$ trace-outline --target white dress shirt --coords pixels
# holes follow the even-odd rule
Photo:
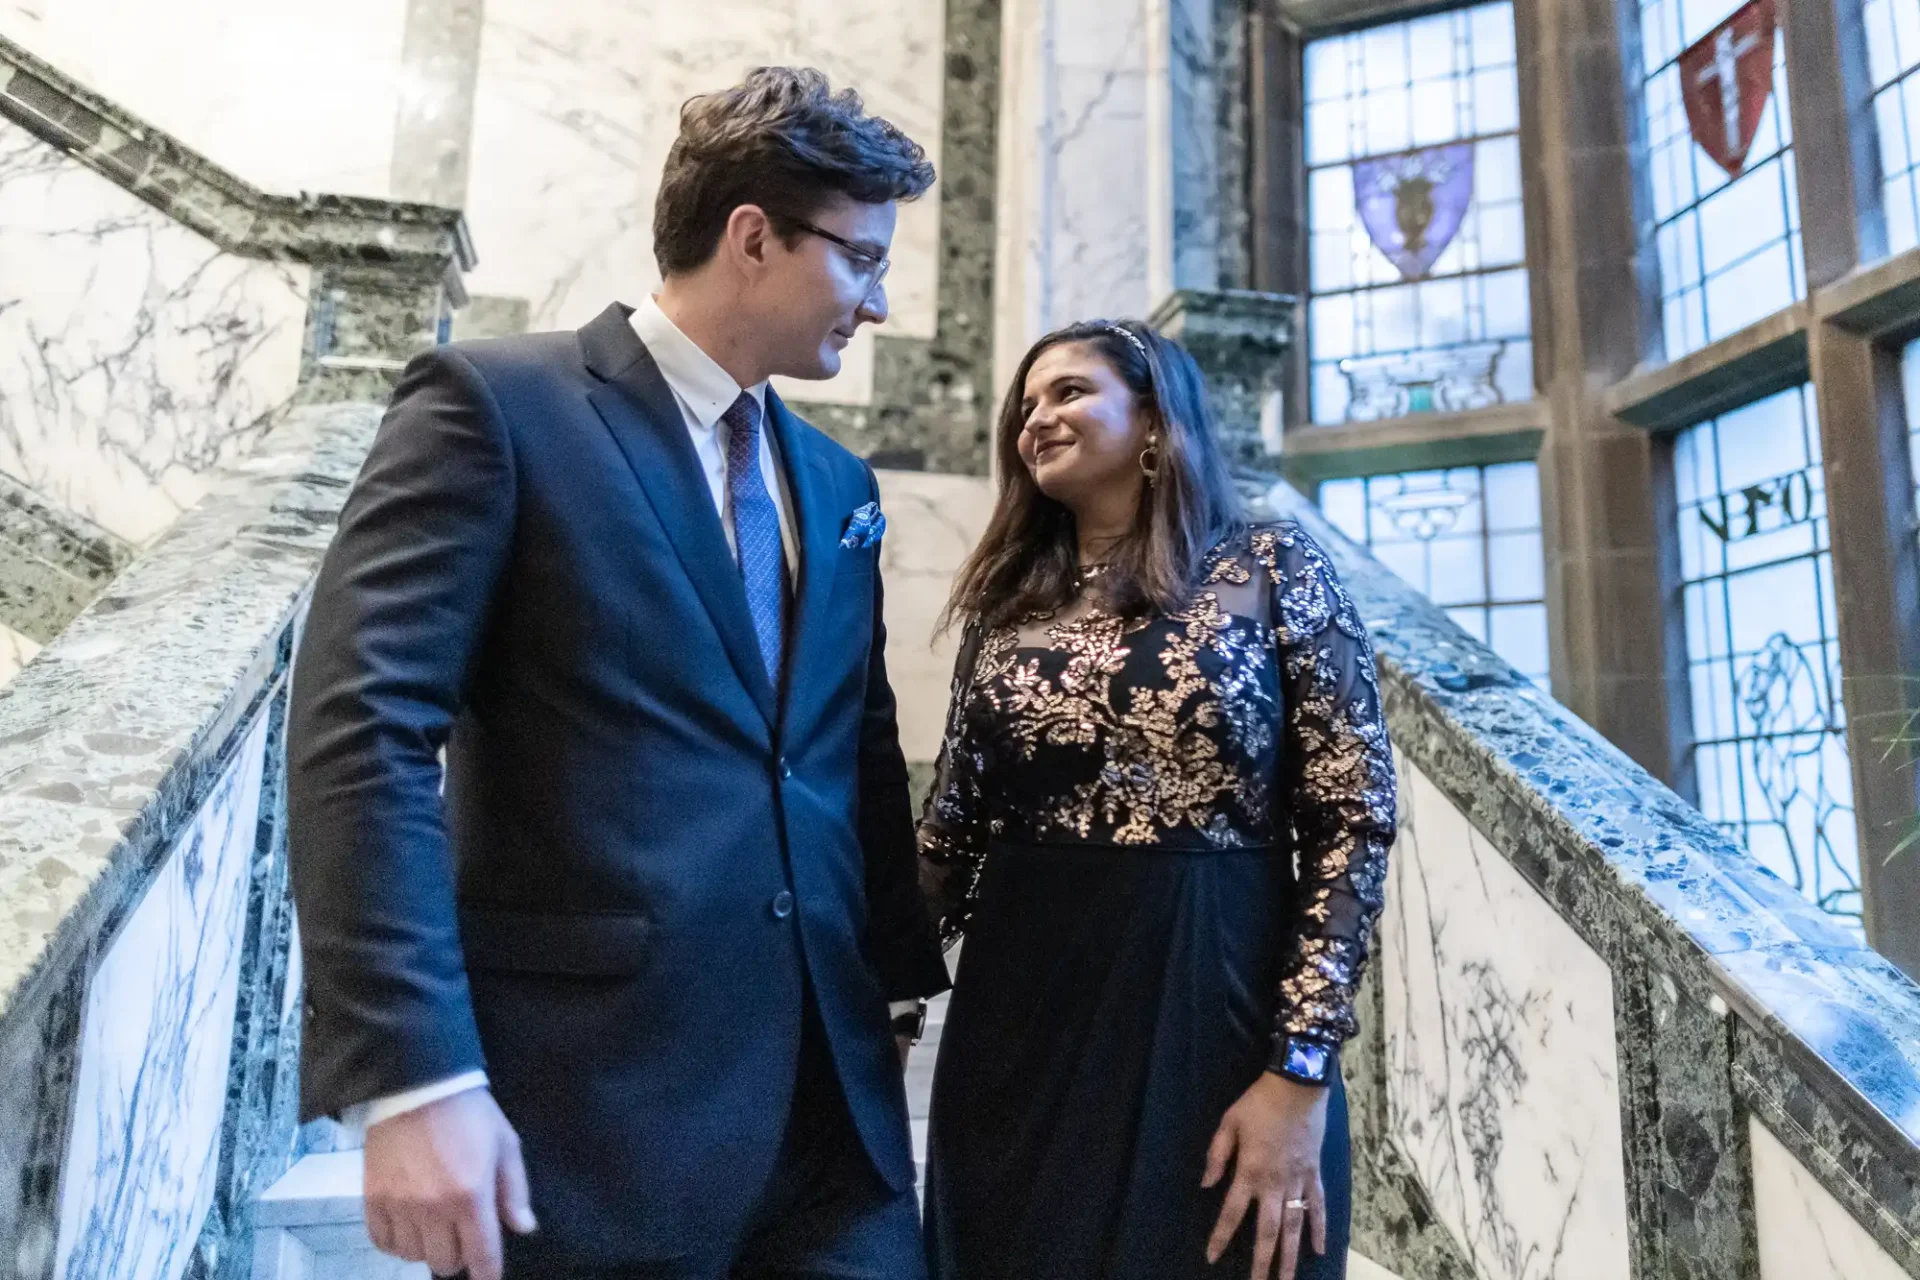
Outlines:
[[[674,396],[704,474],[730,549],[738,556],[726,472],[727,426],[721,419],[743,390],[722,367],[672,322],[649,295],[630,317],[632,328],[653,359]],[[342,1110],[342,1124],[362,1131],[380,1122],[488,1083],[485,1071],[475,1070]],[[797,587],[799,570],[798,543],[792,523],[790,492],[766,420],[766,381],[746,389],[761,410],[759,457],[760,470],[777,509],[784,552],[790,576]],[[916,1001],[903,1001],[891,1006],[894,1014],[913,1009]]]
[[[730,548],[737,552],[726,471],[727,427],[720,419],[743,391],[730,375],[666,316],[653,297],[646,298],[629,319],[633,329],[658,366],[679,407],[703,471]],[[761,412],[759,463],[764,482],[777,507],[783,547],[790,575],[797,585],[799,561],[791,514],[792,504],[784,472],[777,459],[772,434],[766,423],[766,382],[744,389],[753,397]]]

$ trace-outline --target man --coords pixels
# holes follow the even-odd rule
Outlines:
[[[872,470],[784,408],[768,377],[829,378],[858,325],[885,321],[884,277],[898,202],[920,196],[934,176],[921,148],[814,71],[761,69],[736,88],[689,102],[660,187],[654,227],[662,290],[635,310],[614,305],[580,330],[441,346],[407,367],[322,568],[297,666],[290,727],[291,856],[309,983],[302,1108],[364,1124],[367,1226],[379,1249],[477,1280],[517,1277],[911,1277],[922,1274],[902,1071],[916,1000],[945,988],[947,974],[917,891],[906,776],[885,667]]]

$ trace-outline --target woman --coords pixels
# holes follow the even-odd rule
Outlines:
[[[948,941],[966,937],[934,1081],[926,1209],[929,1258],[934,1280],[1159,1280],[1241,1274],[1315,1280],[1343,1276],[1348,1228],[1347,1135],[1336,1048],[1353,1030],[1355,988],[1378,910],[1394,812],[1394,777],[1367,637],[1323,552],[1292,523],[1247,528],[1209,425],[1201,379],[1189,355],[1143,325],[1090,322],[1043,337],[1022,363],[999,417],[999,502],[981,543],[958,574],[947,616],[967,623],[938,777],[919,828],[924,880]]]

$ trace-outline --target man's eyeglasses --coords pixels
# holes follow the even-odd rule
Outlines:
[[[866,276],[866,292],[863,299],[870,298],[890,269],[890,258],[883,254],[877,254],[834,233],[801,219],[788,217],[787,221],[800,230],[825,240],[844,250],[860,264]]]

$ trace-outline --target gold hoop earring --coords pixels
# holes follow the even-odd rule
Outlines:
[[[1148,445],[1142,450],[1138,460],[1140,469],[1147,482],[1151,484],[1156,481],[1160,467],[1158,444],[1157,440],[1151,438]],[[1152,462],[1149,466],[1149,455],[1152,455]]]

